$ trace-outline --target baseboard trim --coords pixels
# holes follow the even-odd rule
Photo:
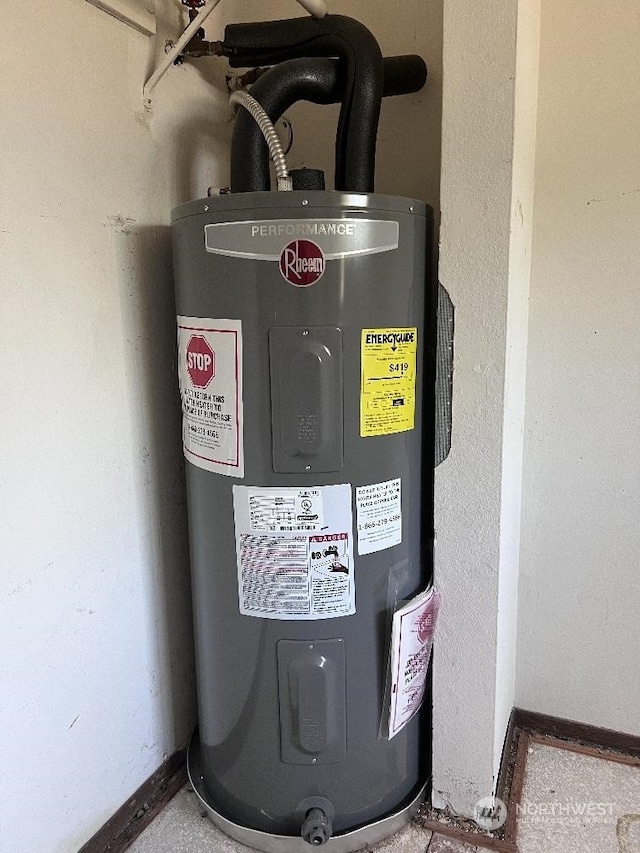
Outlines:
[[[582,744],[586,748],[576,750],[600,756],[599,749],[633,757],[631,763],[636,764],[640,758],[640,737],[514,707],[508,726],[500,769],[498,790],[500,795],[508,801],[511,815],[521,798],[527,747],[531,741],[553,745],[552,739]],[[131,797],[77,853],[123,853],[187,781],[186,766],[186,748],[175,752]],[[435,832],[491,850],[513,853],[516,849],[517,828],[514,822],[508,820],[504,840],[466,832],[458,828],[422,817],[419,821],[422,826]],[[514,763],[512,750],[518,751]],[[570,743],[565,748],[577,749]]]
[[[528,731],[535,735],[549,736],[562,740],[576,741],[591,747],[615,751],[636,758],[640,758],[640,736],[633,735],[599,727],[588,724],[531,711],[515,708],[512,716],[514,727]]]
[[[515,762],[511,774],[509,785],[507,819],[504,829],[504,839],[517,849],[517,807],[521,802],[524,785],[525,770],[532,735],[525,730],[519,729],[514,725],[512,733],[513,743],[509,751],[515,748]],[[515,715],[511,714],[513,720]]]
[[[461,828],[444,823],[438,820],[421,817],[418,821],[418,825],[436,835],[443,836],[465,844],[471,849],[498,851],[496,853],[519,853],[515,844],[497,837],[485,835],[480,832],[476,833],[467,831]]]
[[[435,833],[459,840],[479,850],[484,849],[506,853],[517,853],[517,807],[522,798],[528,753],[532,744],[547,745],[634,766],[640,765],[640,737],[514,707],[511,714],[505,738],[496,794],[508,804],[508,816],[501,838],[499,833],[491,835],[465,830],[463,821],[456,824],[454,819],[448,823],[423,814],[418,819],[419,824]]]
[[[533,734],[529,734],[530,743],[561,749],[579,754],[602,759],[610,762],[623,764],[627,766],[640,767],[640,757],[622,753],[605,747],[591,745],[584,742],[577,742],[561,739],[552,736]]]
[[[515,745],[517,749],[516,722],[516,709],[512,709],[504,741],[496,788],[496,795],[506,802],[509,798],[509,793],[514,762],[511,752]]]
[[[177,751],[169,757],[155,773],[151,775],[86,844],[81,847],[78,853],[123,853],[187,781],[186,766],[186,748]]]

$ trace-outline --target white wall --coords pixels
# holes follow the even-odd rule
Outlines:
[[[496,711],[494,729],[493,774],[497,778],[505,735],[515,698],[518,607],[517,592],[519,575],[522,485],[522,473],[529,301],[534,194],[534,176],[539,70],[540,0],[518,0],[514,105],[513,159],[511,181],[511,216],[505,352],[505,368],[500,535],[500,580],[498,594],[496,680]]]
[[[168,37],[179,33],[178,4],[172,0],[157,0],[159,37],[153,42],[82,0],[59,0],[54,4],[21,4],[3,16],[0,233],[0,268],[3,302],[0,318],[2,405],[0,420],[2,447],[0,609],[2,810],[0,814],[0,849],[17,853],[74,853],[189,734],[195,714],[184,496],[174,369],[174,316],[168,224],[171,205],[204,194],[207,186],[228,184],[228,117],[223,63],[213,60],[172,70],[155,91],[153,112],[142,110],[141,89]],[[387,2],[330,2],[331,10],[359,16],[377,32],[386,53],[423,52],[430,66],[429,91],[384,106],[379,148],[379,190],[417,195],[437,204],[439,173],[439,80],[441,25],[437,0],[407,2],[406,14],[391,18]],[[333,117],[330,108],[307,130],[298,121],[295,157],[328,160]],[[209,38],[220,37],[224,20],[238,19],[238,7],[227,1],[207,23]],[[294,2],[281,3],[283,16],[300,14]],[[253,2],[254,18],[273,11]],[[394,164],[395,145],[405,154],[401,167]]]
[[[452,449],[450,456],[436,471],[436,582],[444,597],[434,655],[434,804],[469,816],[479,798],[493,794],[515,687],[515,653],[522,444],[534,150],[539,8],[538,0],[506,4],[497,0],[444,0],[443,115],[440,276],[456,307]]]
[[[631,0],[613,4],[598,0],[543,0],[534,236],[526,410],[526,437],[516,703],[523,707],[635,734],[640,730],[640,633],[638,625],[640,530],[640,250],[640,64],[640,6]]]
[[[143,113],[141,87],[152,61],[152,41],[81,0],[58,0],[54,3],[5,4],[1,66],[0,251],[3,308],[0,312],[2,473],[1,477],[0,642],[2,693],[0,704],[0,849],[9,853],[74,853],[189,734],[195,715],[184,495],[177,396],[174,377],[175,326],[168,226],[171,206],[226,180],[228,124],[219,100],[194,69],[179,69],[159,87],[153,115]],[[176,31],[175,4],[162,2],[160,29]]]

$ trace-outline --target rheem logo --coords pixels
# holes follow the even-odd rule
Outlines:
[[[295,286],[304,287],[312,285],[321,278],[325,270],[325,259],[321,248],[314,242],[304,239],[300,239],[289,243],[283,250],[280,257],[279,265],[280,271],[285,280]]]
[[[201,388],[206,388],[211,381],[215,374],[215,355],[204,336],[199,335],[193,335],[190,339],[186,349],[186,361],[188,374],[194,387]]]

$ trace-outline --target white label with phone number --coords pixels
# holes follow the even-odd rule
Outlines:
[[[356,495],[358,549],[359,556],[387,549],[401,543],[402,537],[401,478],[357,487]]]

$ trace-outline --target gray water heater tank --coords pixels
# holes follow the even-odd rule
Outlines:
[[[426,260],[431,243],[432,212],[422,201],[374,194],[293,191],[241,193],[182,204],[173,213],[174,258],[178,323],[178,369],[183,412],[198,689],[199,725],[188,756],[191,780],[209,813],[227,833],[256,848],[284,853],[326,843],[327,851],[356,850],[385,836],[407,820],[428,778],[427,731],[420,712],[390,738],[389,653],[392,615],[398,606],[425,588],[431,576],[432,448],[423,456],[423,389],[433,381],[424,350],[433,346],[425,320]]]

